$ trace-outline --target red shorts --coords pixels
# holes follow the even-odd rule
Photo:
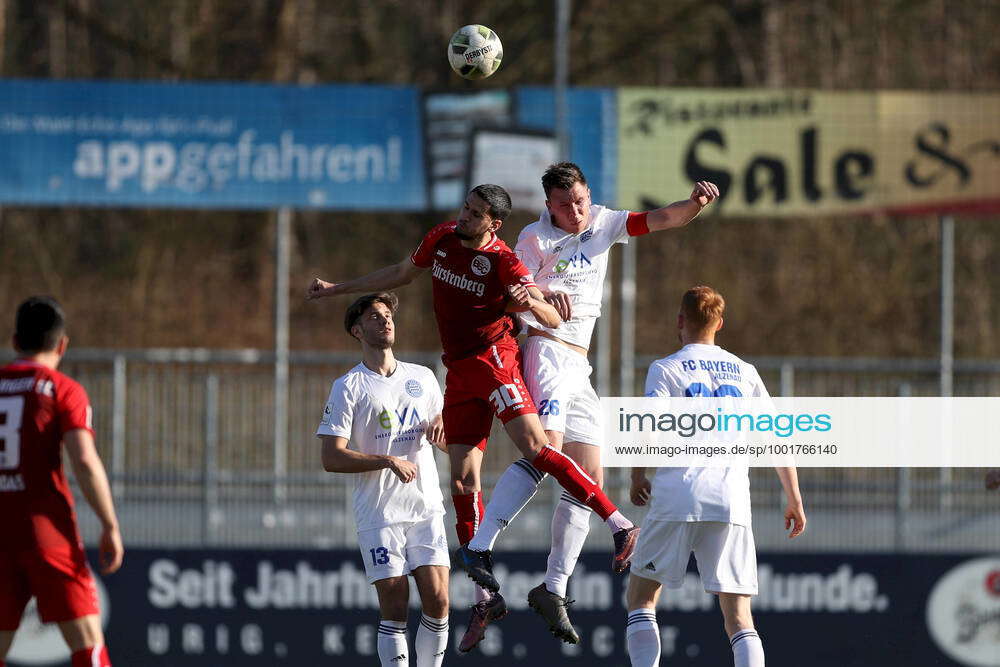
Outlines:
[[[0,550],[0,631],[12,631],[17,629],[26,606],[32,596],[36,597],[39,615],[43,623],[61,622],[99,613],[97,591],[82,548],[78,545],[67,544],[65,548],[55,549],[16,551]]]
[[[505,424],[516,417],[526,414],[537,414],[536,408],[525,386],[521,373],[521,353],[515,342],[511,340],[493,345],[477,355],[448,363],[443,411],[443,422],[447,444],[471,445],[485,451],[494,415]]]

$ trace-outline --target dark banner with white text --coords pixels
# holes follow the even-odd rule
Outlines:
[[[378,609],[374,588],[367,583],[359,553],[348,550],[132,550],[128,551],[124,568],[100,583],[108,643],[114,664],[136,666],[377,665],[376,640]],[[759,556],[760,593],[754,600],[754,615],[769,665],[851,666],[892,665],[1000,665],[1000,557],[948,555],[763,554]],[[536,552],[498,553],[495,560],[511,614],[490,628],[486,639],[475,651],[477,666],[554,663],[627,665],[623,597],[627,578],[610,573],[608,554],[585,553],[570,584],[571,616],[583,640],[577,647],[559,643],[526,604],[527,592],[541,581],[547,555]],[[731,665],[732,656],[715,599],[704,592],[693,568],[680,590],[664,591],[658,610],[663,665]],[[55,628],[39,625],[32,602],[9,656],[9,665],[63,665],[69,656]],[[455,648],[465,628],[472,599],[471,584],[463,572],[452,572],[451,648],[445,664],[461,659]],[[419,621],[419,599],[411,585],[410,647]]]

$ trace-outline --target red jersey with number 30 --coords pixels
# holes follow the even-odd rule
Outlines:
[[[468,357],[503,339],[511,339],[515,326],[513,318],[505,311],[508,300],[508,288],[515,285],[534,286],[534,281],[530,272],[503,241],[494,235],[479,249],[466,248],[454,233],[457,222],[451,221],[436,226],[429,231],[410,258],[417,267],[432,269],[434,308],[443,347],[445,362]]]
[[[64,374],[30,361],[16,361],[0,369],[0,543],[16,550],[64,546],[68,542],[74,544],[79,541],[75,523],[74,502],[61,462],[61,444],[65,433],[77,429],[92,431],[90,402],[82,386]]]

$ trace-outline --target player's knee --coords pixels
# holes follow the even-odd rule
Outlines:
[[[437,591],[426,599],[422,599],[422,610],[424,614],[432,618],[443,618],[448,615],[449,605],[447,590]]]
[[[90,615],[57,624],[71,652],[104,644],[104,638],[99,615]]]
[[[375,582],[381,618],[385,620],[406,621],[409,596],[409,583],[407,577],[401,576]]]
[[[655,589],[651,589],[651,587],[638,580],[636,576],[630,576],[626,596],[626,604],[629,611],[635,610],[641,608],[652,608],[655,604]]]

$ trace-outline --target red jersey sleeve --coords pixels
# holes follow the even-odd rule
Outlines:
[[[527,286],[535,286],[533,275],[529,270],[513,252],[509,251],[501,254],[501,261],[499,267],[499,276],[504,286],[512,286],[516,284]]]
[[[412,253],[410,258],[414,265],[420,268],[428,268],[432,265],[435,248],[441,239],[448,234],[454,231],[456,224],[455,220],[434,226],[424,237],[417,249]]]
[[[61,434],[77,429],[85,429],[93,434],[92,419],[92,410],[87,393],[81,385],[71,380],[67,381],[63,380],[57,390],[56,402],[59,430]]]

